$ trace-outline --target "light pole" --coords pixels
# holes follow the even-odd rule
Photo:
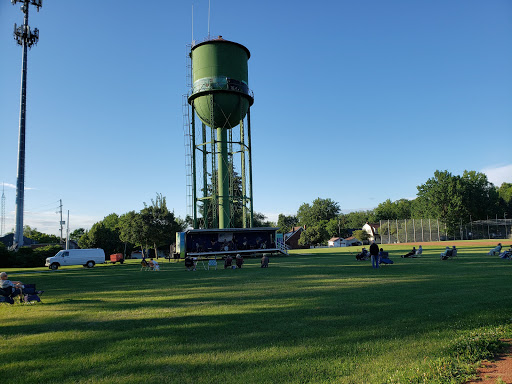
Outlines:
[[[27,49],[38,42],[39,36],[39,31],[36,27],[32,32],[28,24],[29,5],[35,5],[38,12],[42,5],[42,0],[11,0],[11,4],[22,3],[20,8],[24,15],[24,23],[20,26],[14,25],[14,38],[19,46],[23,46],[22,63],[21,85],[20,106],[19,135],[18,165],[17,174],[16,199],[16,218],[15,235],[13,245],[16,248],[23,246],[23,225],[24,203],[24,188],[25,166],[25,147],[26,103],[27,63]]]

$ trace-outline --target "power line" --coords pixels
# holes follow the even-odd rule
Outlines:
[[[59,207],[59,200],[49,203],[28,209],[23,210],[26,212],[34,212],[47,210],[50,211],[58,211]]]

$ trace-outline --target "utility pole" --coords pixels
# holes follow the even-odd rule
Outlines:
[[[68,211],[67,218],[67,222],[66,239],[66,250],[70,249],[69,248],[69,209]]]
[[[66,222],[62,220],[62,199],[59,200],[60,202],[59,208],[60,212],[60,244],[64,243],[63,242],[63,226],[65,223]]]
[[[34,5],[38,12],[42,5],[42,0],[11,0],[11,4],[22,3],[20,8],[24,15],[24,22],[22,26],[18,26],[14,23],[14,38],[19,46],[23,46],[20,105],[19,136],[18,165],[16,193],[16,212],[14,246],[16,248],[23,246],[23,225],[24,201],[25,153],[26,96],[27,76],[27,49],[38,42],[39,36],[39,31],[36,27],[32,32],[28,24],[29,5]]]

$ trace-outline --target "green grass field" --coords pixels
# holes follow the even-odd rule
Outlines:
[[[247,259],[242,270],[218,270],[187,272],[182,263],[161,262],[161,272],[140,271],[140,265],[133,263],[98,266],[92,269],[70,268],[52,272],[44,268],[25,270],[8,269],[11,279],[35,284],[45,291],[42,305],[0,305],[1,325],[0,371],[3,382],[16,383],[387,383],[460,383],[474,372],[475,362],[501,349],[498,339],[512,336],[512,301],[510,295],[512,262],[485,255],[490,247],[475,242],[472,246],[460,246],[458,259],[440,261],[439,254],[444,247],[424,245],[424,256],[418,259],[399,258],[411,247],[400,245],[386,247],[396,264],[373,270],[369,261],[357,262],[353,255],[359,248],[307,250],[284,257],[271,258],[269,269],[259,269],[259,259]]]

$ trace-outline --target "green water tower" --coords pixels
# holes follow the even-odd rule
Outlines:
[[[195,228],[229,228],[237,226],[252,227],[253,207],[252,200],[252,181],[250,119],[250,108],[254,100],[248,85],[248,61],[250,57],[250,51],[241,44],[225,40],[220,36],[191,46],[190,52],[191,66],[191,89],[187,100],[191,108],[190,130],[190,157],[192,214]],[[196,130],[196,114],[201,122],[201,131]]]

